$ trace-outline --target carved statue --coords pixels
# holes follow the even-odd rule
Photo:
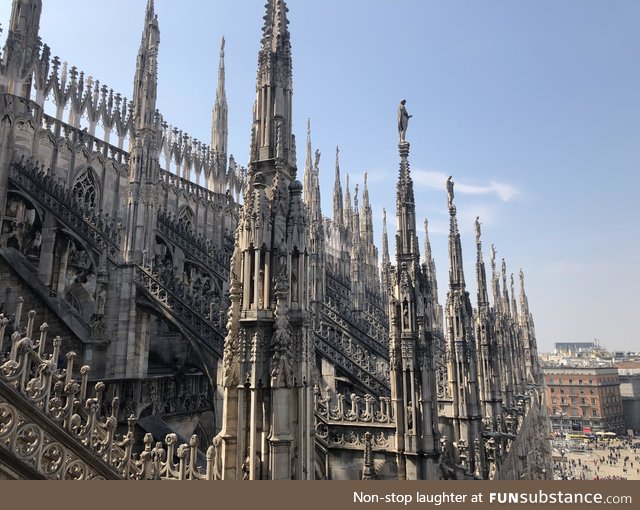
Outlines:
[[[314,168],[318,168],[321,155],[320,151],[316,149],[315,153],[315,157]]]
[[[213,438],[213,480],[222,480],[222,438],[219,434]]]
[[[406,130],[407,132],[409,118],[413,116],[408,114],[405,105],[407,100],[402,99],[398,108],[398,129],[400,142],[405,142]]]
[[[479,220],[479,217],[476,217],[475,222],[475,227],[476,243],[479,244],[480,244],[481,234],[481,224]]]
[[[408,303],[406,299],[403,302],[403,328],[404,330],[408,330],[410,326],[409,325],[409,318]]]
[[[454,188],[454,183],[452,180],[452,176],[448,176],[446,183],[448,198],[448,208],[451,209],[453,208]]]
[[[242,471],[242,478],[243,480],[247,480],[249,479],[250,469],[250,457],[246,456],[244,461],[241,467]]]
[[[282,238],[278,246],[278,261],[281,273],[282,272],[286,271],[287,259],[287,247],[284,238]]]

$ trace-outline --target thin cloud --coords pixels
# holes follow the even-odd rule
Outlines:
[[[454,179],[455,185],[455,191],[464,194],[476,195],[495,194],[503,201],[508,202],[513,200],[521,193],[516,187],[510,184],[501,182],[493,181],[486,185],[472,185]],[[414,182],[418,185],[434,189],[445,190],[445,185],[448,175],[442,172],[436,171],[414,170],[412,173]]]

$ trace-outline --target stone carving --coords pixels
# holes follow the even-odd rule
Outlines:
[[[272,388],[287,387],[291,388],[293,385],[293,357],[292,355],[293,343],[291,328],[288,315],[288,307],[286,303],[288,292],[288,283],[285,273],[281,272],[276,281],[275,290],[277,300],[275,314],[274,333],[271,342],[273,352],[273,356],[271,362],[271,384]]]
[[[405,142],[405,138],[409,120],[413,116],[408,114],[405,105],[407,100],[402,99],[398,108],[398,125],[399,139],[401,143]]]
[[[332,405],[333,401],[331,394],[327,389],[324,396],[317,387],[315,397],[315,405],[316,415],[325,419],[328,423],[339,422],[368,423],[380,423],[391,424],[395,423],[390,398],[385,396],[375,397],[371,394],[367,394],[363,397],[353,393],[349,396],[340,393],[336,394],[335,405]]]
[[[316,427],[316,437],[327,446],[333,448],[340,448],[348,450],[362,450],[365,446],[367,441],[366,436],[368,432],[372,437],[371,446],[373,451],[385,450],[393,447],[393,429],[390,428],[365,430],[357,428],[337,425],[328,425],[321,422],[317,422]]]
[[[191,289],[175,279],[174,273],[170,270],[160,267],[153,272],[141,267],[135,267],[135,274],[136,280],[147,293],[149,297],[172,312],[173,318],[198,335],[202,334],[207,340],[207,345],[220,355],[223,351],[224,330],[220,326],[219,317],[210,317],[211,309],[207,301],[198,294],[192,294]]]
[[[448,200],[448,206],[449,210],[452,210],[454,206],[453,207],[454,191],[454,183],[452,180],[452,176],[448,176],[446,183]]]
[[[219,278],[226,281],[229,270],[230,262],[230,252],[226,247],[221,249],[217,247],[210,241],[205,241],[203,237],[195,234],[192,229],[187,228],[184,223],[174,220],[169,213],[160,210],[158,213],[158,231],[180,247],[187,254],[203,264],[208,268]]]
[[[225,384],[229,386],[237,384],[239,375],[237,372],[237,362],[239,361],[240,349],[240,340],[239,336],[240,330],[239,325],[240,303],[240,295],[241,289],[238,280],[232,275],[230,291],[230,299],[231,303],[228,314],[227,330],[227,334],[224,341],[223,366],[223,373]]]
[[[21,160],[12,163],[10,175],[12,182],[26,193],[30,198],[55,214],[58,219],[63,222],[72,230],[82,236],[85,241],[99,252],[105,250],[111,260],[115,260],[119,252],[120,234],[114,219],[105,214],[86,208],[75,199],[70,189],[53,183],[46,173],[35,164],[28,161]]]
[[[167,451],[160,442],[153,447],[153,437],[148,433],[144,440],[144,451],[137,457],[133,455],[133,430],[136,420],[133,416],[128,419],[128,432],[120,439],[115,433],[121,401],[117,396],[112,400],[108,416],[101,414],[106,385],[101,382],[95,383],[95,393],[92,397],[88,386],[89,366],[80,368],[80,382],[73,378],[76,353],[67,352],[65,368],[56,367],[62,341],[58,336],[53,341],[51,354],[44,354],[47,349],[47,328],[41,328],[40,338],[34,341],[17,333],[13,334],[11,354],[0,367],[0,448],[5,449],[49,479],[73,479],[78,480],[111,478],[140,479],[214,479],[214,445],[208,448],[206,471],[202,472],[195,462],[198,445],[198,436],[192,436],[189,443],[178,446],[175,434],[169,434],[165,439]],[[12,396],[18,394],[27,399],[38,412],[22,408],[11,402],[21,402]],[[69,441],[54,438],[50,431],[56,427],[66,430],[68,436],[57,434],[57,438],[68,437]],[[36,313],[31,312],[26,330],[33,331]],[[0,313],[0,324],[5,321]],[[178,458],[178,464],[174,464],[174,458]]]

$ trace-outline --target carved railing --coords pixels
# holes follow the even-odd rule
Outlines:
[[[365,311],[371,316],[375,318],[378,323],[382,325],[388,321],[387,316],[388,311],[382,301],[382,295],[379,293],[374,293],[369,290],[365,292],[367,302]]]
[[[205,466],[198,466],[198,438],[194,434],[188,444],[177,445],[177,435],[171,433],[165,437],[165,444],[155,443],[151,434],[145,434],[144,449],[138,456],[133,454],[133,431],[136,421],[133,416],[129,418],[127,432],[123,437],[115,434],[118,420],[119,398],[112,399],[110,415],[101,415],[105,384],[99,381],[95,386],[94,394],[90,395],[88,380],[90,368],[84,365],[76,374],[74,365],[77,355],[72,352],[66,353],[66,367],[60,369],[58,361],[62,340],[56,336],[48,353],[46,324],[41,325],[39,339],[33,339],[35,312],[31,310],[24,336],[17,332],[12,335],[10,350],[6,354],[0,341],[0,449],[42,477],[50,479],[214,479],[214,446],[208,447]],[[0,325],[6,325],[5,317],[0,313]],[[4,326],[0,326],[0,339],[4,338]]]
[[[360,385],[365,387],[368,390],[377,395],[384,395],[389,394],[389,385],[355,363],[347,356],[339,351],[329,342],[317,332],[314,337],[316,350],[322,355],[344,371]]]
[[[103,157],[116,165],[119,173],[123,172],[127,174],[130,155],[127,151],[120,147],[115,146],[83,129],[78,128],[64,122],[56,117],[43,113],[41,127],[53,135],[57,132],[68,141],[77,143],[85,146],[90,153],[95,152],[101,153]]]
[[[73,128],[81,128],[81,119],[85,120],[88,134],[93,136],[99,123],[104,129],[104,142],[108,143],[112,133],[118,138],[117,147],[122,150],[126,138],[133,135],[133,102],[97,80],[56,57],[51,57],[51,49],[45,43],[34,53],[28,67],[25,81],[31,83],[32,96],[23,99],[33,99],[34,104],[44,109],[47,99],[52,100],[55,106],[55,118],[62,122],[65,112],[69,112],[66,121]],[[162,132],[160,151],[169,165],[173,164],[177,173],[187,177],[193,172],[198,178],[203,174],[207,180],[213,179],[216,187],[220,192],[229,187],[238,192],[244,187],[246,176],[234,166],[229,173],[225,174],[226,163],[220,166],[217,153],[208,145],[194,138],[181,130],[161,121],[162,116],[158,114],[159,126]],[[0,61],[0,73],[4,71]]]
[[[230,253],[227,252],[212,245],[211,241],[206,241],[203,236],[198,237],[181,223],[167,216],[164,212],[159,212],[158,217],[157,228],[159,232],[182,249],[186,255],[192,257],[201,263],[223,281],[228,281],[229,273],[229,269]]]
[[[384,396],[378,397],[368,394],[361,396],[355,393],[348,395],[338,393],[334,396],[328,387],[324,394],[316,387],[314,403],[316,415],[328,423],[341,422],[348,422],[358,424],[367,424],[374,423],[391,424],[395,423],[390,397]]]
[[[337,394],[334,400],[328,388],[324,396],[317,388],[315,398],[316,440],[328,448],[349,449],[362,450],[366,443],[366,434],[370,432],[374,450],[393,450],[395,443],[395,422],[389,397],[381,397],[377,398],[371,395],[360,396],[354,393],[349,396]]]
[[[108,257],[116,261],[119,252],[120,232],[116,221],[106,215],[102,216],[90,210],[83,210],[73,196],[70,188],[53,182],[52,178],[35,164],[21,160],[10,164],[10,178],[17,187],[40,205],[55,214],[57,219],[79,235],[91,246],[98,251],[105,251]]]
[[[225,194],[212,191],[189,180],[179,176],[164,169],[159,170],[158,178],[159,182],[170,187],[177,192],[184,192],[197,199],[202,199],[213,204],[220,205],[226,204],[229,197]]]
[[[212,310],[209,302],[202,296],[193,296],[187,288],[177,281],[170,270],[159,273],[153,273],[148,269],[136,266],[135,274],[136,280],[140,287],[146,290],[148,295],[166,311],[171,314],[175,321],[187,328],[195,337],[201,343],[218,357],[222,357],[224,346],[225,331],[221,324],[221,317],[210,317]]]
[[[356,337],[362,338],[364,343],[371,345],[371,348],[388,357],[388,330],[385,330],[384,326],[377,323],[373,325],[371,321],[355,316],[351,309],[351,297],[348,288],[334,276],[327,274],[326,280],[327,284],[327,291],[323,305],[340,317],[341,323],[347,328],[351,330]]]
[[[316,331],[316,347],[322,354],[348,373],[361,384],[365,385],[371,392],[377,395],[389,395],[390,387],[388,369],[388,350],[363,332],[347,319],[338,311],[329,306],[330,300],[326,297],[320,308],[322,323],[321,331]],[[330,336],[323,331],[327,326],[337,331],[339,335]],[[386,366],[378,367],[378,361]],[[373,358],[376,362],[372,363]]]
[[[366,295],[366,301],[364,309],[361,312],[361,324],[366,325],[368,332],[375,340],[388,347],[389,327],[388,319],[380,306],[375,302],[375,298],[379,298],[379,296],[375,296],[367,292]]]
[[[342,330],[355,340],[359,342],[363,347],[376,354],[387,359],[389,358],[388,347],[379,343],[359,328],[348,318],[346,318],[344,313],[334,307],[333,304],[329,298],[326,297],[320,308],[323,319],[336,326],[336,328]]]
[[[327,344],[344,356],[354,365],[366,373],[371,377],[375,378],[379,383],[388,388],[389,384],[389,363],[388,359],[371,352],[362,346],[350,336],[341,329],[336,329],[333,324],[321,321],[319,329],[316,332]]]
[[[12,335],[10,351],[0,366],[0,447],[7,449],[20,460],[33,468],[47,478],[75,479],[129,477],[131,453],[131,438],[127,437],[118,440],[115,435],[117,414],[102,418],[98,418],[102,387],[96,384],[96,395],[89,398],[87,384],[89,368],[85,366],[80,369],[80,382],[73,378],[73,371],[76,354],[71,352],[66,355],[66,368],[58,369],[58,359],[62,340],[58,337],[54,338],[52,354],[46,355],[47,328],[42,326],[39,340],[32,340],[35,312],[30,311],[24,338],[18,331]],[[69,441],[74,441],[90,449],[97,462],[92,466],[85,456],[79,455],[73,444],[69,446]],[[33,419],[33,409],[38,410],[42,416],[42,424]],[[61,436],[51,429],[52,424],[66,433]],[[20,401],[11,392],[19,393],[27,405],[20,405]]]
[[[212,409],[213,396],[211,392],[207,376],[201,373],[183,373],[175,375],[149,377],[145,379],[125,379],[103,380],[104,388],[103,395],[111,398],[104,398],[101,413],[105,415],[112,413],[111,397],[119,396],[119,416],[126,416],[134,415],[139,416],[143,413],[161,417],[172,417],[208,411]]]
[[[361,368],[387,384],[389,384],[389,360],[368,351],[360,346],[358,342],[352,340],[352,338],[343,334],[339,334],[322,321],[320,333],[331,345],[344,354]]]
[[[326,448],[354,450],[363,450],[367,443],[365,434],[370,433],[373,439],[373,450],[392,451],[395,449],[395,428],[372,424],[367,427],[362,427],[339,425],[329,425],[317,419],[316,426],[316,440]]]

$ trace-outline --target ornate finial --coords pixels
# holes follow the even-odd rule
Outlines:
[[[368,173],[366,170],[364,173],[364,186],[366,189],[367,185],[367,179]]]
[[[452,176],[448,176],[446,183],[448,198],[448,207],[450,211],[454,209],[453,201],[454,197],[454,183],[452,180]]]
[[[224,59],[225,51],[225,38],[223,35],[221,39],[220,53],[220,57],[221,63]]]
[[[358,198],[359,186],[357,183],[355,187],[354,202],[354,207],[357,211],[358,205]]]
[[[307,136],[310,137],[311,130],[310,119],[309,117],[307,120]]]
[[[492,243],[491,246],[491,264],[492,270],[495,274],[496,270],[496,265],[495,261],[496,257],[496,250],[494,245]]]
[[[524,274],[522,268],[520,268],[519,273],[519,278],[521,290],[524,294]]]
[[[372,480],[376,479],[373,458],[373,436],[368,430],[365,434],[365,445],[363,469],[362,478],[364,480]]]
[[[476,242],[479,246],[481,242],[481,224],[479,220],[479,215],[475,220],[475,228]]]
[[[146,10],[146,21],[149,22],[152,18],[154,14],[154,0],[148,0]]]
[[[429,230],[428,229],[429,224],[428,219],[425,218],[424,223],[425,234],[428,235]]]
[[[413,115],[409,115],[405,107],[406,99],[402,99],[398,108],[398,124],[399,140],[400,144],[405,143],[406,132],[408,127],[409,118]]]

